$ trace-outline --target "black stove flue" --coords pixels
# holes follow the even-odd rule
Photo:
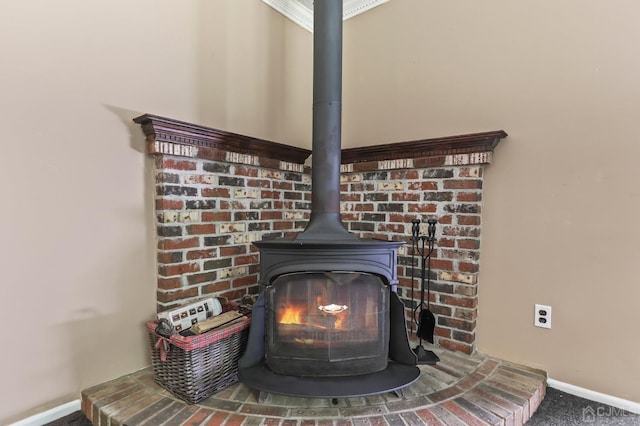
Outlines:
[[[262,240],[254,243],[260,249],[260,295],[253,309],[249,339],[246,351],[239,363],[240,381],[260,391],[290,395],[331,398],[368,395],[400,390],[420,377],[416,357],[409,344],[403,305],[396,293],[397,281],[397,251],[403,242],[359,238],[345,229],[340,218],[341,108],[342,74],[342,38],[343,0],[314,1],[313,143],[312,148],[312,201],[310,221],[304,231],[293,239]]]
[[[341,145],[342,81],[342,38],[343,4],[342,0],[329,0],[314,3],[313,75],[312,170],[312,199],[310,220],[306,228],[296,239],[301,240],[341,240],[358,238],[345,229],[340,219],[340,179]]]

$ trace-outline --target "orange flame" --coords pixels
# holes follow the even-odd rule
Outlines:
[[[288,305],[278,310],[278,324],[305,325],[323,329],[327,327],[326,323],[322,322],[322,318],[313,320],[313,317],[309,318],[308,314],[307,305]],[[347,325],[346,320],[348,317],[347,312],[343,311],[335,314],[331,314],[335,321],[331,327],[338,330],[344,329]]]
[[[334,325],[334,328],[338,330],[342,330],[345,326],[344,321],[345,323],[346,316],[346,312],[342,312],[336,315],[336,321]]]
[[[303,307],[286,307],[280,311],[280,317],[278,321],[281,324],[302,324],[302,319]]]

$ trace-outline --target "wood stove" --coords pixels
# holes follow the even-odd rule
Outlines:
[[[416,367],[417,359],[409,344],[403,305],[395,291],[397,284],[397,248],[405,243],[372,239],[346,238],[329,240],[291,239],[264,240],[255,243],[260,249],[261,293],[254,307],[247,350],[239,362],[239,377],[244,383],[260,391],[300,396],[332,397],[360,396],[400,390],[417,379],[421,371]]]
[[[404,242],[359,238],[345,229],[340,219],[341,97],[342,83],[342,0],[314,1],[313,139],[312,144],[312,200],[310,221],[304,231],[293,239],[262,240],[254,243],[260,250],[260,295],[254,307],[247,350],[239,362],[239,378],[246,384],[261,391],[302,396],[328,397],[359,396],[399,390],[419,378],[416,355],[409,346],[403,305],[396,293],[397,279],[397,250]]]

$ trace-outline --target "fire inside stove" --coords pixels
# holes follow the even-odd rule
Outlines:
[[[267,344],[265,356],[267,364],[272,371],[282,374],[301,376],[336,376],[372,373],[385,369],[388,361],[389,323],[389,288],[380,277],[372,274],[354,272],[289,273],[276,278],[267,289]]]

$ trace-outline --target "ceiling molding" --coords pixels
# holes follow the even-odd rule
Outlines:
[[[299,25],[313,33],[313,0],[262,0],[266,3]],[[343,19],[345,20],[362,13],[391,0],[344,0],[343,7]]]

